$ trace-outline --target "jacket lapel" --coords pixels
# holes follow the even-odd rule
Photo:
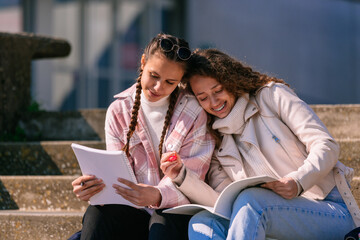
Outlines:
[[[223,168],[231,179],[232,179],[232,181],[247,178],[244,168],[242,160],[242,158],[239,151],[234,139],[232,135],[225,134],[227,135],[224,135],[222,143],[220,147],[215,153],[215,155],[220,162]]]

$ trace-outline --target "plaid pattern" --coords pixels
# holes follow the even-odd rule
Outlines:
[[[197,102],[194,96],[184,93],[180,93],[170,125],[164,143],[163,152],[172,151],[177,151],[187,169],[193,172],[200,180],[204,180],[207,170],[208,172],[211,156],[215,146],[214,140],[207,131],[206,127],[207,115]],[[160,190],[162,196],[162,200],[159,208],[166,208],[188,203],[189,201],[173,184],[171,180],[163,175],[156,160],[154,147],[151,143],[151,138],[142,111],[139,111],[137,127],[130,141],[130,155],[129,160],[139,183],[143,183],[155,186]],[[109,107],[107,111],[105,124],[106,142],[107,150],[121,150],[126,141],[126,135],[128,131],[131,118],[131,112],[133,104],[133,95],[135,91],[135,84],[132,87],[115,96],[117,99]]]

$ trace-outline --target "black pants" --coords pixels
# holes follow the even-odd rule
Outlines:
[[[162,213],[163,210],[156,210],[152,215],[150,221],[150,225],[149,240],[188,240],[188,224],[190,220],[191,216],[187,215],[170,214]]]
[[[117,239],[146,240],[148,239],[153,240],[169,239],[174,240],[187,240],[187,233],[188,223],[191,217],[192,216],[169,214],[162,213],[162,210],[156,210],[152,216],[143,209],[138,209],[124,205],[114,205],[94,206],[90,205],[85,213],[83,220],[83,227],[81,233],[81,240],[113,240]]]

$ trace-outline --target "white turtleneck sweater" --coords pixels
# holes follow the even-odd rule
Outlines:
[[[158,163],[160,162],[160,158],[158,150],[158,147],[160,142],[161,134],[163,129],[165,117],[168,109],[169,103],[169,96],[161,99],[155,102],[149,102],[143,93],[141,93],[141,108],[144,114],[145,119],[147,124],[152,141]]]

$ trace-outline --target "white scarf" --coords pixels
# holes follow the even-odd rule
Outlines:
[[[225,134],[231,135],[236,143],[239,152],[242,157],[243,158],[238,161],[242,161],[244,166],[245,172],[248,177],[259,175],[266,175],[276,177],[276,176],[270,169],[264,161],[265,157],[264,157],[262,152],[255,147],[250,144],[241,141],[241,136],[246,125],[245,122],[245,110],[249,103],[249,94],[239,98],[236,102],[230,113],[225,118],[221,119],[217,118],[213,125],[213,129],[217,129],[220,133]]]
[[[217,117],[212,126],[212,128],[219,131],[220,133],[225,134],[236,134],[240,135],[243,132],[245,120],[244,118],[245,112],[245,110],[248,104],[248,100],[249,98],[247,93],[244,97],[239,97],[229,114],[224,118],[221,119]]]

